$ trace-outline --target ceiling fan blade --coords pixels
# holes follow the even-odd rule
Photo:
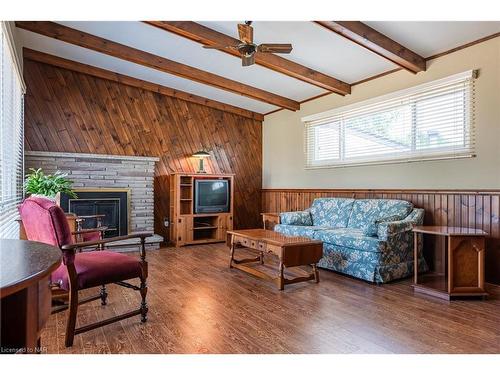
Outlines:
[[[226,45],[203,45],[203,48],[208,49],[217,49],[221,50],[226,49],[237,49],[238,46]]]
[[[269,43],[265,44],[260,44],[257,48],[259,52],[268,53],[289,53],[291,52],[293,48],[291,44],[272,44]]]
[[[248,24],[238,24],[238,28],[239,38],[242,42],[248,44],[252,44],[253,42],[253,27]]]
[[[249,66],[254,64],[255,62],[255,54],[253,53],[250,55],[243,55],[242,58],[242,66]]]

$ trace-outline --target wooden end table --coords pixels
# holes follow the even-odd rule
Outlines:
[[[303,237],[289,237],[273,231],[262,229],[249,229],[247,230],[235,230],[227,232],[227,244],[230,249],[230,268],[236,268],[260,278],[272,281],[276,284],[279,290],[283,290],[285,285],[305,281],[314,280],[317,284],[319,281],[319,274],[316,265],[323,256],[323,242]],[[245,264],[251,263],[264,264],[264,252],[275,254],[279,259],[278,277],[275,277]],[[303,266],[311,266],[312,272],[305,276],[301,276],[290,279],[284,277],[284,268]],[[257,251],[258,256],[254,258],[238,259],[234,258],[235,249],[242,247]]]
[[[264,229],[273,230],[273,229],[275,225],[280,223],[280,214],[275,212],[271,212],[273,213],[261,213],[263,223],[263,227]]]
[[[413,228],[414,235],[414,291],[431,295],[444,299],[449,300],[453,297],[464,296],[480,296],[484,298],[488,295],[484,287],[484,260],[486,232],[478,229],[457,227],[439,226],[417,226]],[[438,274],[434,273],[418,275],[418,241],[425,233],[442,237],[445,242],[445,261],[447,265],[444,269],[444,274]]]

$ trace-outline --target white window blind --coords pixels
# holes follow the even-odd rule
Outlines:
[[[475,150],[474,121],[474,91],[475,71],[468,71],[429,83],[323,113],[303,118],[305,125],[305,146],[306,168],[337,167],[355,165],[389,163],[451,158],[470,157],[474,156]]]
[[[17,207],[23,197],[23,121],[24,117],[23,110],[23,102],[24,88],[21,76],[16,64],[13,50],[9,38],[9,30],[3,21],[0,30],[0,48],[1,54],[0,77],[0,115],[1,119],[0,132],[0,238],[18,238],[18,225],[16,221],[18,214]]]

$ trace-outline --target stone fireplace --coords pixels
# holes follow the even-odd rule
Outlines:
[[[31,151],[26,151],[25,156],[25,168],[27,173],[29,168],[42,168],[45,173],[53,173],[58,170],[68,174],[68,178],[73,181],[73,187],[79,198],[73,199],[63,195],[61,199],[61,206],[65,212],[72,212],[78,215],[106,214],[103,224],[113,229],[105,236],[109,237],[144,231],[154,232],[154,177],[155,163],[160,159],[153,157],[119,156],[113,155],[70,153]],[[155,235],[154,241],[162,240],[161,236]],[[89,226],[96,223],[88,222]]]

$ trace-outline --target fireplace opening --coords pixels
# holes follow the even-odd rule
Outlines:
[[[128,234],[129,214],[129,190],[114,190],[110,191],[106,190],[75,190],[78,198],[71,198],[65,194],[62,194],[60,203],[61,207],[65,212],[72,213],[78,216],[99,215],[105,215],[102,219],[102,225],[109,228],[104,234],[104,238],[126,235]],[[81,226],[85,229],[97,227],[97,219],[86,219]]]

